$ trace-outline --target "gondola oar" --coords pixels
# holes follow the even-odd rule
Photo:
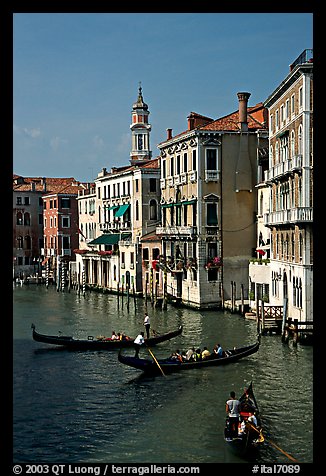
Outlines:
[[[297,460],[289,454],[276,445],[274,442],[268,439],[264,438],[265,441],[270,444],[278,450],[283,454],[289,459],[294,462],[298,462],[298,460]],[[259,430],[253,425],[249,422],[247,422],[251,427],[253,429],[261,436],[262,436],[262,430]]]
[[[155,356],[149,347],[147,347],[148,350],[154,361],[160,370],[163,376],[166,376],[163,370],[160,365]]]

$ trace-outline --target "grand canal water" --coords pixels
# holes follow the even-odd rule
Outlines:
[[[313,347],[284,345],[279,336],[263,336],[259,352],[237,363],[228,366],[177,373],[166,377],[144,378],[137,370],[121,365],[117,359],[117,351],[75,351],[59,350],[48,345],[34,342],[31,335],[31,323],[35,323],[37,331],[48,334],[62,333],[81,338],[100,334],[109,335],[113,329],[134,336],[141,330],[145,306],[144,299],[131,300],[128,312],[126,299],[118,306],[117,296],[92,292],[78,296],[74,291],[61,293],[51,286],[15,286],[13,294],[14,326],[14,347],[13,370],[14,374],[13,405],[14,415],[13,438],[14,462],[53,463],[182,463],[186,464],[203,463],[244,462],[226,449],[223,437],[225,414],[225,403],[232,389],[239,396],[244,386],[252,381],[262,416],[266,438],[302,463],[313,463],[312,417],[313,413]],[[256,323],[237,315],[226,312],[200,311],[170,307],[165,311],[149,307],[152,328],[160,332],[171,330],[182,324],[183,334],[152,349],[157,357],[165,356],[177,348],[186,350],[193,345],[212,347],[218,341],[225,348],[256,342]],[[288,457],[269,442],[260,450],[257,463],[290,463]]]

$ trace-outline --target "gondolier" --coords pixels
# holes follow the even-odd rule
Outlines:
[[[147,338],[151,337],[150,336],[150,319],[147,313],[146,311],[144,319],[144,324],[146,332]]]
[[[134,345],[136,350],[135,351],[135,357],[138,357],[140,348],[145,342],[144,336],[144,332],[142,332],[135,338],[134,343]]]
[[[226,405],[226,411],[228,415],[229,419],[230,429],[230,436],[237,436],[238,434],[238,426],[240,414],[240,406],[241,406],[240,402],[235,396],[235,392],[231,390],[230,395],[231,398],[227,400]]]

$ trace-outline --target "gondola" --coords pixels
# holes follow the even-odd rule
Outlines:
[[[239,399],[241,405],[240,408],[240,420],[238,428],[232,428],[228,417],[226,418],[226,422],[224,430],[224,438],[226,443],[231,450],[241,456],[253,456],[259,448],[264,442],[264,437],[262,433],[261,420],[257,403],[253,392],[252,383],[251,382]],[[257,420],[257,426],[251,420],[253,414]]]
[[[108,338],[90,336],[86,339],[76,339],[71,336],[64,336],[60,335],[56,336],[46,335],[36,332],[34,323],[32,326],[32,336],[35,341],[64,347],[65,348],[73,350],[111,350],[125,348],[134,348],[134,338],[127,338],[120,340],[112,340]],[[176,330],[161,334],[155,333],[154,337],[145,338],[145,344],[149,346],[155,346],[155,345],[173,338],[181,334],[182,332],[182,325]]]
[[[255,344],[231,349],[224,352],[222,357],[216,357],[212,353],[209,357],[202,360],[192,361],[187,361],[171,360],[170,358],[164,359],[156,359],[152,360],[147,358],[143,359],[133,356],[129,356],[123,355],[121,351],[119,352],[118,359],[121,363],[135,368],[142,371],[148,375],[166,374],[174,372],[192,369],[197,369],[207,367],[214,367],[233,363],[258,351],[260,343],[259,339]]]

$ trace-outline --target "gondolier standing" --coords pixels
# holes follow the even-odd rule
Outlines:
[[[146,331],[147,338],[151,337],[150,336],[150,319],[147,313],[146,311],[144,319],[144,324]]]
[[[230,431],[230,436],[237,437],[238,433],[238,426],[240,414],[240,406],[241,406],[240,402],[235,396],[235,392],[231,390],[230,395],[231,398],[227,400],[226,405],[226,411],[228,415],[229,419]]]

